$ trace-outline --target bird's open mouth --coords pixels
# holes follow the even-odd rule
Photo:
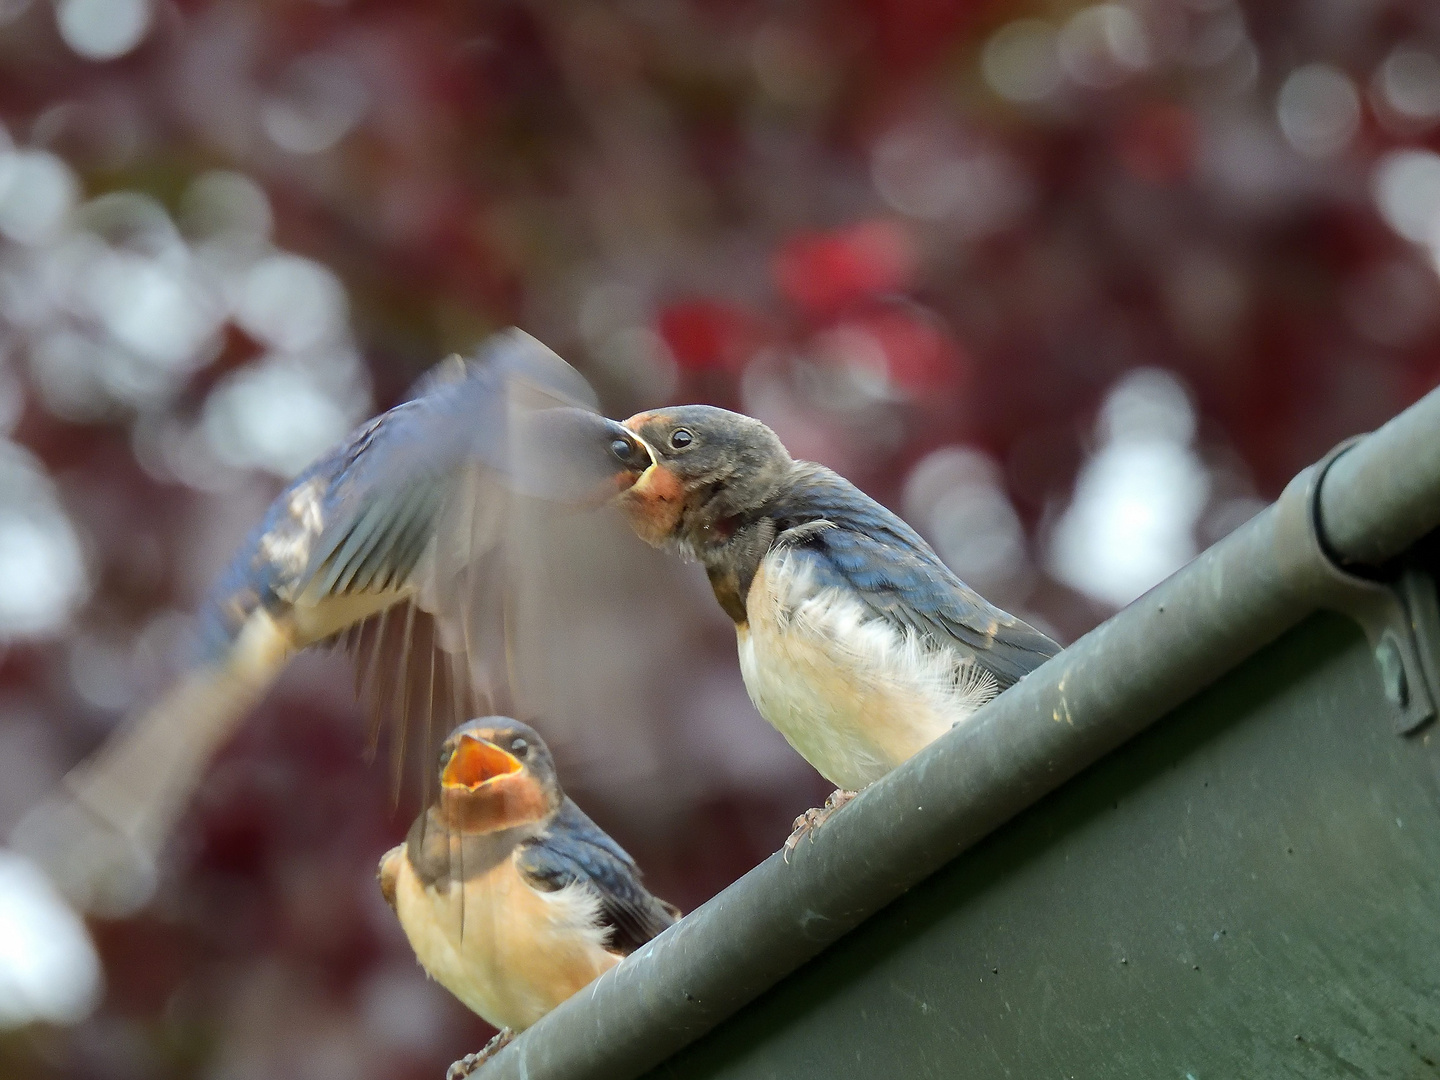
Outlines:
[[[523,768],[521,762],[511,754],[488,741],[467,735],[462,736],[442,775],[442,785],[448,789],[460,788],[473,790],[494,779],[518,772]]]

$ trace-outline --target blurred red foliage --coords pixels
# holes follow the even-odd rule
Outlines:
[[[807,315],[821,318],[865,298],[900,292],[912,282],[916,259],[905,231],[890,221],[867,221],[839,230],[824,232],[802,231],[784,239],[774,258],[774,276],[781,295]]]
[[[712,299],[688,299],[671,302],[661,309],[656,320],[661,337],[682,370],[694,372],[720,372],[736,375],[751,357],[762,337],[754,316],[738,305]]]
[[[1340,438],[1373,427],[1440,380],[1440,301],[1426,167],[1440,167],[1440,21],[1427,0],[1348,5],[1318,0],[1023,4],[1006,0],[851,0],[830,4],[469,4],[367,0],[108,0],[107,4],[0,2],[0,330],[0,431],[39,462],[15,467],[73,528],[79,578],[65,614],[43,633],[13,634],[0,658],[0,828],[162,683],[185,655],[185,613],[299,459],[364,414],[393,403],[438,358],[516,322],[591,375],[612,414],[691,396],[747,409],[899,509],[991,597],[1071,639],[1111,609],[1059,577],[1049,553],[1081,471],[1123,422],[1096,419],[1129,371],[1164,368],[1185,404],[1162,415],[1206,488],[1182,539],[1210,543]],[[321,657],[292,672],[217,765],[165,869],[159,900],[143,918],[93,926],[110,976],[107,997],[85,1023],[0,1035],[0,1073],[8,1077],[430,1077],[483,1039],[485,1027],[421,976],[371,880],[377,858],[403,835],[412,807],[392,808],[382,771],[363,764],[363,730],[344,665]],[[670,578],[629,578],[632,626],[595,626],[596,717],[585,729],[553,732],[563,778],[579,802],[636,854],[658,893],[692,908],[768,854],[825,787],[751,711],[735,669],[733,635],[698,578],[677,567]],[[1398,150],[1420,154],[1418,172],[1395,171]]]

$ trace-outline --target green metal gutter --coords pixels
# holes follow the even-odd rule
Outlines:
[[[1438,390],[1347,451],[1301,473],[1272,506],[1018,684],[860,797],[793,853],[789,865],[775,855],[518,1038],[483,1069],[484,1080],[605,1080],[639,1076],[699,1038],[979,841],[1320,609],[1343,610],[1365,623],[1399,731],[1414,730],[1432,714],[1433,657],[1406,638],[1417,619],[1437,620],[1433,589],[1412,591],[1408,610],[1390,590],[1351,579],[1332,563],[1374,567],[1398,557],[1440,523],[1440,394]]]

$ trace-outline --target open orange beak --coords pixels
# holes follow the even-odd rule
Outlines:
[[[518,759],[489,741],[470,735],[463,735],[441,776],[442,786],[447,790],[459,790],[473,791],[498,778],[520,772],[524,766]]]

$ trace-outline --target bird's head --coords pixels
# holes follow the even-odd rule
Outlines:
[[[439,812],[449,828],[462,833],[488,833],[542,821],[560,807],[563,797],[550,751],[538,734],[527,724],[505,717],[492,716],[470,720],[453,731],[441,747]]]
[[[602,504],[632,486],[653,462],[649,452],[638,438],[618,422],[580,408],[560,407],[534,411],[516,418],[515,482],[521,491],[557,502],[582,506]]]
[[[620,496],[620,504],[638,535],[655,546],[682,544],[697,553],[728,539],[737,520],[762,506],[782,485],[795,463],[773,430],[754,418],[711,406],[691,405],[640,413],[623,422],[623,428],[639,438],[653,462]]]

